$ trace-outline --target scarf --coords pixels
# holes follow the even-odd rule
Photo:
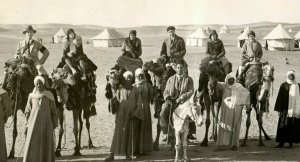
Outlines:
[[[29,97],[36,98],[36,99],[40,99],[40,103],[41,105],[41,100],[44,96],[45,97],[53,101],[55,101],[53,94],[49,91],[45,90],[39,93],[38,94],[36,88],[34,88],[33,92],[29,94]]]
[[[299,86],[296,80],[297,79],[291,80],[288,78],[287,77],[287,82],[290,86],[289,93],[288,113],[288,117],[295,117],[299,118],[300,116],[300,93]],[[287,74],[288,77],[290,74],[294,74],[295,76],[295,72],[293,71],[289,71]]]
[[[236,82],[236,78],[234,74],[232,73],[231,73],[227,75],[225,79],[225,86],[230,92],[230,96],[224,98],[224,102],[228,107],[232,109],[237,105],[243,104],[244,102],[244,97],[242,96],[245,96],[243,92],[239,89],[242,87],[241,84],[240,84]],[[232,78],[235,79],[234,83],[231,85],[229,85],[228,80]]]

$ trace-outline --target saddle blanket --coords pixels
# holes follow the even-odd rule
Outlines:
[[[141,59],[136,59],[127,57],[122,55],[123,56],[118,57],[117,62],[118,65],[125,68],[126,70],[131,71],[134,75],[135,70],[139,68],[142,68],[143,63]]]

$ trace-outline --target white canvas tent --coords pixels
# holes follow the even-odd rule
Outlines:
[[[108,29],[106,28],[105,30],[98,35],[92,38],[94,47],[121,47],[123,42],[126,37],[126,36],[121,33],[118,32],[114,29]]]
[[[248,38],[248,33],[250,30],[250,26],[246,26],[248,27],[245,27],[242,33],[237,37],[238,43],[237,42],[237,47],[241,48],[243,44]]]
[[[209,39],[209,35],[200,27],[200,28],[186,38],[186,42],[187,46],[193,46],[204,47],[206,46]]]
[[[54,35],[53,40],[54,42],[52,43],[62,43],[63,39],[66,35],[63,29],[62,28]]]
[[[288,32],[291,33],[294,31],[291,29],[289,29]]]
[[[226,25],[220,28],[220,33],[223,34],[230,33],[230,31],[229,27],[227,27]]]
[[[299,44],[300,40],[300,31],[294,36],[295,40],[295,47],[296,47],[300,48]]]
[[[273,51],[278,50],[282,50],[287,51],[294,50],[294,44],[293,39],[283,27],[280,23],[279,25],[272,30],[268,35],[263,38],[267,43],[268,50]]]

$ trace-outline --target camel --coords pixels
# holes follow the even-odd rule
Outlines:
[[[27,103],[28,95],[33,91],[34,87],[34,79],[37,74],[37,70],[34,66],[32,61],[24,57],[20,57],[19,59],[15,59],[9,60],[5,63],[5,77],[2,86],[2,88],[6,90],[8,93],[13,102],[14,106],[13,121],[13,140],[12,147],[10,153],[8,157],[10,159],[15,158],[15,144],[18,133],[17,128],[17,114],[18,110],[22,110],[23,114]]]
[[[250,62],[244,69],[240,68],[238,69],[237,74],[238,81],[250,91],[250,98],[251,106],[256,112],[256,117],[259,127],[259,141],[258,146],[264,146],[262,139],[262,133],[264,134],[265,140],[270,140],[272,139],[268,136],[263,127],[263,120],[262,120],[264,112],[268,112],[269,102],[269,98],[271,90],[271,86],[274,80],[274,67],[269,65],[268,63],[256,62]],[[247,110],[246,131],[244,139],[241,145],[241,147],[246,147],[247,145],[248,136],[249,128],[251,124],[251,120],[250,118],[252,109],[251,108]]]
[[[174,69],[170,66],[166,67],[165,66],[164,62],[159,58],[154,61],[146,62],[143,66],[144,69],[149,71],[154,88],[154,106],[155,112],[154,117],[157,118],[157,132],[156,137],[153,144],[153,149],[156,151],[160,150],[159,149],[159,140],[161,132],[160,121],[160,114],[162,107],[164,103],[163,92],[168,79],[176,73]]]
[[[224,81],[226,73],[225,75],[221,62],[218,60],[212,60],[205,64],[201,64],[200,67],[199,86],[197,92],[197,96],[199,99],[200,104],[202,109],[202,111],[206,110],[206,119],[205,123],[206,127],[204,139],[199,146],[206,147],[208,146],[208,136],[209,128],[211,123],[210,118],[210,113],[212,113],[213,119],[213,132],[211,137],[215,142],[217,139],[217,125],[218,115],[221,104],[221,92],[217,89],[215,89],[216,85],[218,81]],[[210,85],[208,84],[209,82],[215,85]],[[213,92],[208,92],[210,91],[215,91]]]
[[[53,81],[52,87],[57,97],[57,110],[59,118],[59,123],[60,127],[58,144],[56,150],[55,155],[60,158],[61,154],[61,146],[62,138],[64,131],[63,127],[64,117],[64,109],[72,110],[73,114],[73,125],[74,123],[73,131],[75,138],[75,145],[74,149],[75,151],[73,155],[77,156],[81,155],[80,151],[81,147],[81,136],[83,121],[82,116],[82,112],[84,117],[86,120],[86,127],[88,131],[88,147],[92,149],[93,145],[90,134],[90,123],[89,118],[95,114],[93,109],[94,103],[88,100],[87,96],[86,83],[81,81],[79,76],[72,76],[68,69],[62,68],[58,68],[53,71],[52,76],[52,83]]]

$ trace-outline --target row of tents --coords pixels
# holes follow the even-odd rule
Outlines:
[[[300,31],[292,38],[289,34],[283,27],[280,23],[278,26],[273,29],[270,33],[263,38],[263,40],[266,40],[266,45],[269,50],[294,50],[295,44],[299,42],[300,38]],[[96,36],[91,38],[93,42],[94,47],[120,47],[126,37],[125,35],[119,32],[114,29],[109,29],[105,28],[100,34]],[[205,47],[209,39],[209,35],[206,30],[200,27],[200,28],[188,36],[187,35],[186,42],[187,46],[192,46]],[[243,31],[237,38],[238,41],[237,46],[241,48],[243,44],[248,38],[247,34],[250,29],[250,26],[247,26]],[[66,35],[62,28],[53,36],[53,43],[62,43],[63,39]],[[220,29],[220,33],[224,34],[225,33],[230,33],[230,29],[226,26],[224,26]]]
[[[281,50],[285,50],[290,51],[295,49],[295,43],[299,48],[300,35],[300,31],[293,37],[288,34],[292,32],[290,28],[289,33],[286,31],[280,23],[278,26],[273,29],[270,33],[263,38],[264,41],[265,39],[265,47],[267,47],[269,51]],[[188,46],[198,46],[202,47],[206,46],[208,41],[209,41],[209,34],[201,27],[193,33],[187,37],[186,42]],[[247,26],[243,31],[237,38],[237,47],[241,48],[244,42],[247,41],[248,37],[248,33],[250,29],[250,26]],[[220,29],[224,28],[222,29],[226,30],[226,26],[225,26]],[[222,32],[220,30],[220,33],[225,33],[225,31]]]
[[[289,33],[291,32],[292,32],[290,28],[288,33],[284,28],[281,24],[278,24],[271,32],[264,37],[263,36],[263,40],[265,40],[265,46],[268,50],[272,51],[276,51],[278,50],[283,51],[281,50],[291,51],[295,49],[295,44],[299,49],[300,31],[294,36],[294,39]],[[250,26],[247,26],[241,34],[241,35],[238,36],[238,47],[242,47],[243,44],[248,38],[247,34],[250,29]]]
[[[122,44],[126,37],[125,35],[119,32],[118,32],[114,29],[108,29],[106,28],[105,30],[98,35],[92,38],[94,47],[118,47],[122,46]],[[53,43],[58,43],[56,44],[62,43],[63,40],[66,35],[66,34],[62,28],[54,35],[53,39]]]

